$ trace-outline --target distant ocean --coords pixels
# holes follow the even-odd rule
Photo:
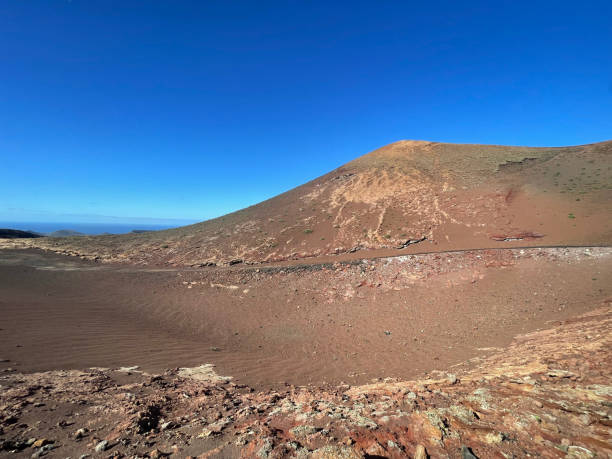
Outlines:
[[[46,234],[61,230],[70,230],[89,235],[97,235],[106,233],[117,234],[129,233],[135,230],[146,230],[153,231],[167,229],[184,225],[176,225],[172,226],[164,225],[128,224],[100,223],[82,223],[60,222],[6,222],[0,221],[0,228],[16,229],[18,230],[31,231],[39,233]]]

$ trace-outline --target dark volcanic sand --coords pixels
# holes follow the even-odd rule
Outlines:
[[[433,254],[365,262],[360,265],[341,264],[300,268],[216,268],[200,270],[156,270],[98,264],[34,251],[0,251],[0,359],[9,359],[0,369],[13,368],[21,372],[76,368],[137,366],[155,373],[168,368],[214,363],[218,372],[254,386],[274,386],[286,381],[294,384],[361,383],[376,377],[412,378],[432,369],[445,369],[474,357],[487,355],[491,348],[506,346],[516,334],[531,331],[594,309],[612,294],[612,250],[606,248],[476,251],[448,254]]]

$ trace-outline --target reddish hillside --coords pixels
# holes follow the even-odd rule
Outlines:
[[[165,264],[198,266],[214,264],[273,262],[316,257],[320,259],[376,256],[402,253],[530,245],[554,245],[609,244],[612,240],[612,141],[575,147],[539,148],[450,144],[419,141],[399,141],[365,155],[319,178],[257,205],[208,221],[176,229],[152,233],[5,242],[1,246],[32,246],[109,261],[128,261],[141,264]]]

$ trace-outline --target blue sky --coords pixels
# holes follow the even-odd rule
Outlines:
[[[203,220],[259,202],[316,177],[366,152],[399,139],[543,146],[587,143],[612,139],[612,1],[363,2],[271,1],[234,2],[192,1],[0,0],[0,220],[92,221],[107,216],[118,222],[146,216],[153,222]]]

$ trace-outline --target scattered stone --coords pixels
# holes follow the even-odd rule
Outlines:
[[[170,421],[162,423],[160,427],[162,431],[174,428],[175,427],[175,423],[173,421]]]
[[[457,383],[458,381],[458,379],[456,375],[454,374],[448,374],[447,379],[449,383],[453,385]]]
[[[36,440],[32,443],[32,447],[36,448],[40,448],[49,444],[53,443],[53,442],[45,438],[40,439]]]
[[[98,452],[102,452],[107,450],[109,446],[109,442],[106,440],[101,440],[95,447],[95,451]]]
[[[485,441],[490,444],[497,444],[501,443],[504,439],[504,435],[502,433],[496,432],[489,432],[491,433],[487,433],[485,437]]]
[[[579,419],[582,424],[582,425],[587,426],[591,425],[593,422],[591,418],[588,414],[583,414],[579,416]]]
[[[257,452],[257,457],[262,458],[268,458],[273,447],[273,443],[272,442],[269,438],[265,438],[261,447]]]
[[[75,433],[75,437],[76,439],[80,439],[86,436],[88,429],[86,428],[79,428]]]
[[[415,452],[414,459],[428,459],[428,453],[427,455],[426,449],[423,445],[419,444],[416,448]]]
[[[389,336],[393,333],[391,331],[387,330],[385,330],[384,333],[385,335]]]
[[[468,446],[462,445],[461,449],[462,459],[478,459],[478,458]]]
[[[366,449],[366,453],[370,456],[379,457],[386,457],[386,451],[383,447],[382,445],[375,441],[375,442]]]
[[[595,457],[595,454],[593,452],[586,448],[578,446],[569,446],[567,452],[566,458],[579,459],[590,459]]]
[[[213,433],[211,430],[207,429],[203,429],[201,433],[197,435],[197,438],[206,438],[212,435]]]
[[[56,447],[52,444],[46,444],[38,449],[36,452],[31,455],[33,459],[44,456],[50,451]]]
[[[300,425],[290,429],[290,433],[295,437],[305,437],[311,435],[315,433],[319,430],[313,426],[309,425]]]
[[[390,440],[388,440],[387,443],[387,447],[390,448],[395,449],[399,449],[399,446],[394,442]]]

